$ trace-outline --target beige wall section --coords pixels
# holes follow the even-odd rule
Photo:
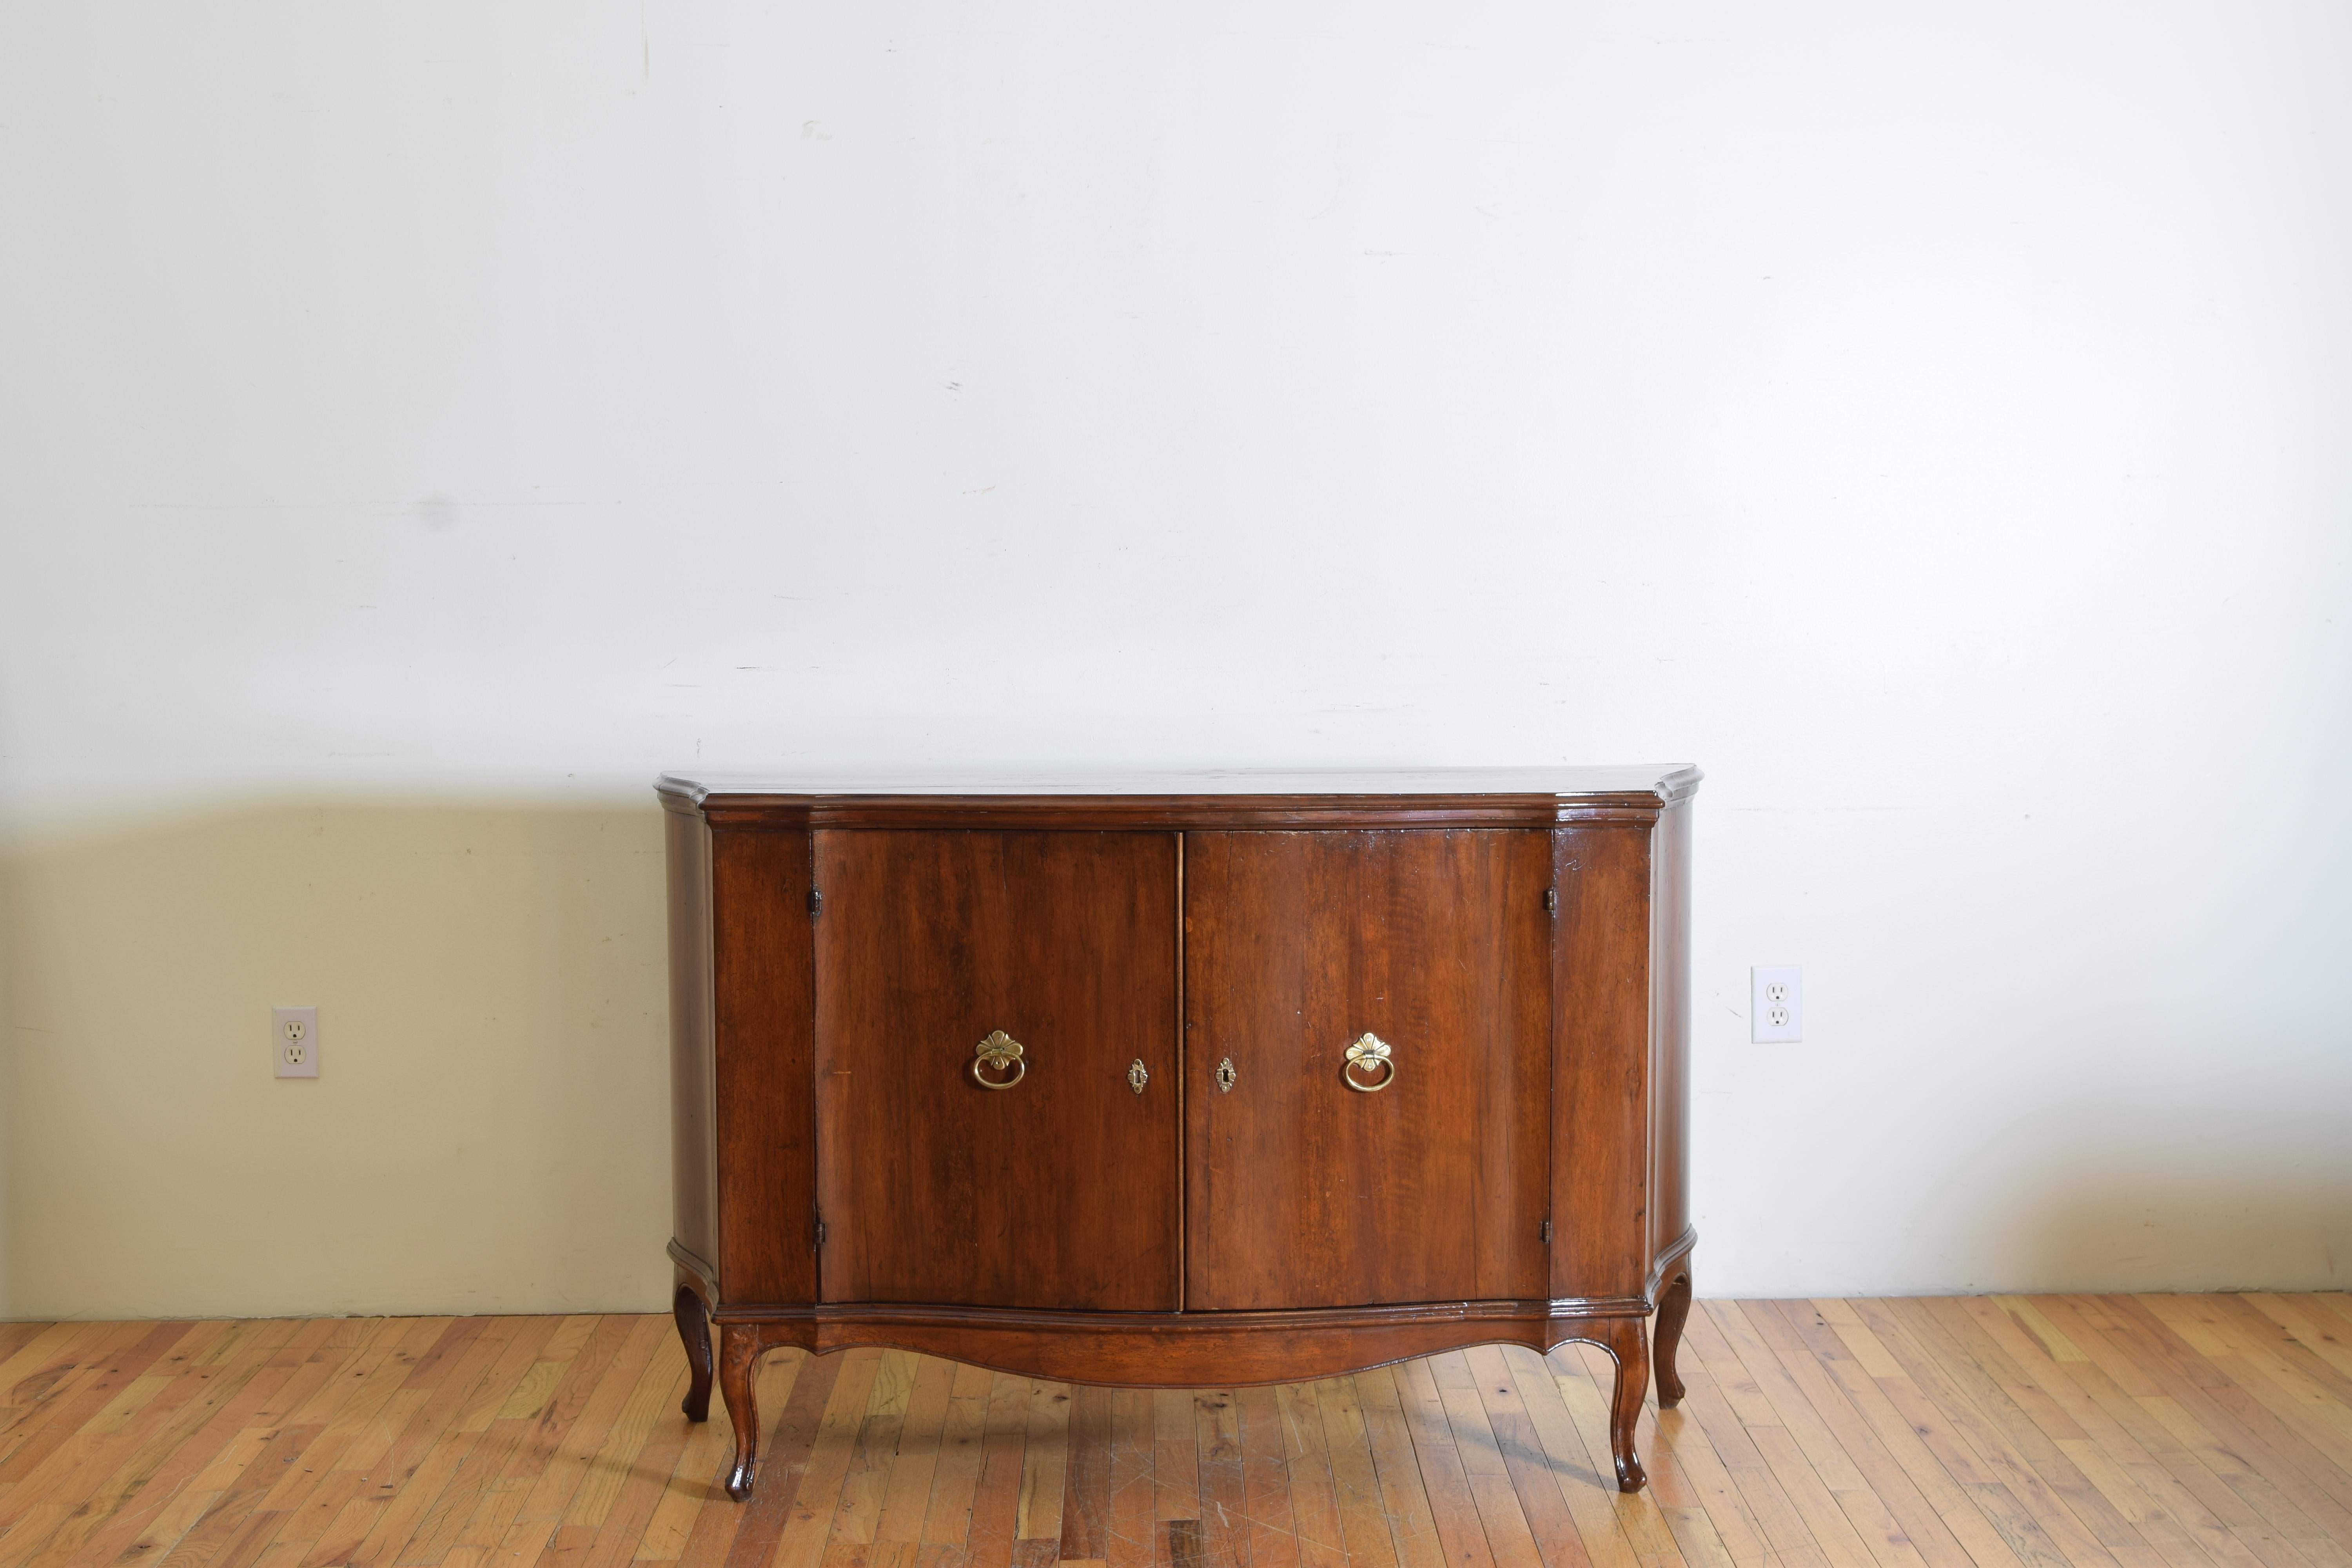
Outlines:
[[[658,1310],[667,1302],[668,1178],[661,821],[652,802],[634,810],[454,809],[288,805],[233,812],[38,848],[0,861],[0,1004],[7,1009],[8,1314],[17,1317]],[[316,1081],[275,1079],[268,1036],[272,1005],[318,1005],[322,1072]]]

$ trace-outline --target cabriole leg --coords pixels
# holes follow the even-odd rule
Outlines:
[[[719,1384],[723,1400],[735,1431],[735,1458],[725,1486],[730,1497],[740,1501],[753,1490],[760,1425],[755,1389],[757,1364],[764,1347],[757,1324],[722,1323],[720,1327]]]
[[[1692,1301],[1692,1285],[1687,1256],[1677,1267],[1677,1273],[1659,1299],[1654,1352],[1654,1367],[1660,1408],[1672,1408],[1681,1401],[1685,1392],[1676,1370],[1676,1354]]]
[[[674,1315],[690,1368],[690,1385],[680,1408],[690,1422],[707,1421],[713,1378],[712,1351],[708,1313],[698,1294],[687,1285],[680,1284],[674,1301]]]
[[[1634,1492],[1643,1487],[1646,1478],[1635,1450],[1635,1429],[1647,1389],[1649,1368],[1646,1318],[1610,1319],[1603,1342],[1616,1363],[1610,1426],[1612,1457],[1621,1491]]]

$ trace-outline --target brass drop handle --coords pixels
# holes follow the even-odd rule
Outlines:
[[[1395,1080],[1396,1069],[1391,1046],[1368,1031],[1346,1047],[1342,1070],[1343,1080],[1351,1090],[1368,1093],[1382,1091]],[[1374,1067],[1381,1070],[1375,1081],[1366,1081],[1359,1074],[1368,1074]]]
[[[1002,1030],[994,1030],[976,1046],[974,1058],[968,1065],[968,1073],[974,1083],[984,1089],[996,1090],[1008,1089],[1022,1081],[1026,1071],[1023,1045]],[[1011,1076],[992,1079],[983,1074],[983,1067],[1001,1076],[1010,1070]]]

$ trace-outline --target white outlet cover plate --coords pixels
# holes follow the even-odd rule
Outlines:
[[[272,1058],[277,1078],[319,1078],[319,1046],[318,1010],[316,1006],[284,1006],[271,1009]],[[299,1025],[299,1040],[289,1030],[289,1025]]]
[[[1801,1043],[1803,1037],[1803,993],[1801,965],[1776,965],[1751,967],[1751,1042],[1756,1043]]]

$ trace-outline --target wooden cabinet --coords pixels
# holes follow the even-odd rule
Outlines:
[[[1305,1380],[1479,1342],[1600,1342],[1618,1363],[1611,1427],[1621,1486],[1643,1484],[1632,1434],[1651,1371],[1650,1311],[1661,1403],[1680,1397],[1673,1358],[1689,1297],[1685,1147],[1688,768],[1090,779],[1048,784],[663,779],[669,847],[677,1321],[696,1372],[687,1413],[704,1419],[715,1375],[738,1433],[730,1492],[751,1489],[759,1433],[751,1373],[768,1349],[893,1345],[1055,1380],[1181,1387]]]

